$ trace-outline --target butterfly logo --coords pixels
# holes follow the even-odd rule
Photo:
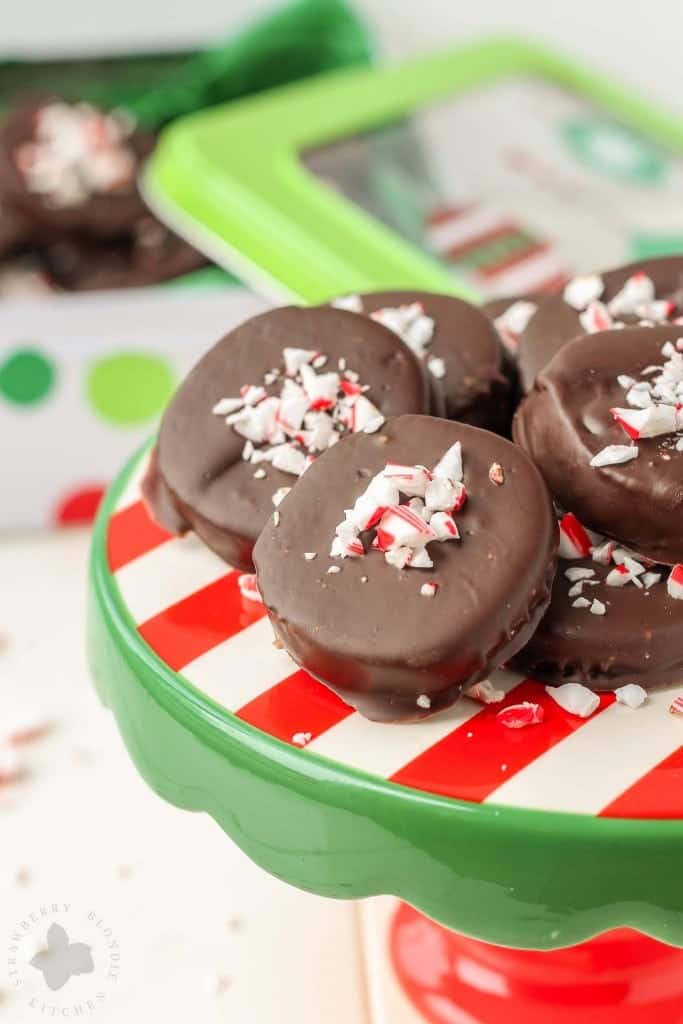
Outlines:
[[[72,977],[82,974],[92,973],[94,969],[91,947],[83,943],[70,943],[67,933],[61,925],[53,922],[47,933],[47,948],[36,954],[30,961],[30,965],[42,973],[45,983],[51,991],[59,991]]]

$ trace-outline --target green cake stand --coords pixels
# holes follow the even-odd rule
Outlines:
[[[536,681],[500,671],[494,681],[511,703],[530,698],[544,705],[545,723],[533,730],[507,731],[495,719],[499,708],[464,698],[456,707],[418,724],[389,726],[367,722],[276,648],[263,606],[241,596],[237,574],[193,538],[172,537],[150,520],[139,493],[147,453],[141,453],[122,471],[99,512],[92,548],[88,635],[90,666],[100,697],[113,712],[130,755],[144,778],[163,799],[189,810],[206,812],[253,861],[285,882],[327,897],[354,899],[389,893],[403,900],[392,927],[390,958],[408,996],[425,1019],[442,1024],[510,1022],[587,1021],[591,1024],[681,1024],[683,1011],[683,889],[677,884],[683,853],[683,721],[668,713],[672,692],[651,695],[644,707],[632,712],[606,695],[587,721],[565,714]]]

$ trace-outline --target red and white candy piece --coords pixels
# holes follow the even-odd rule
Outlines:
[[[435,540],[442,541],[459,539],[460,535],[456,522],[450,514],[444,511],[438,511],[433,513],[429,521],[430,526],[436,535]]]
[[[524,300],[518,300],[511,305],[499,316],[494,320],[494,324],[506,348],[514,354],[517,350],[519,338],[528,325],[538,308],[535,303]]]
[[[431,598],[436,596],[438,588],[438,584],[434,582],[427,582],[422,585],[420,589],[420,595],[426,597]]]
[[[421,547],[430,541],[436,539],[435,531],[427,524],[423,518],[406,505],[396,505],[385,512],[381,519],[377,528],[377,545],[380,550],[385,551],[392,547],[402,546],[415,547]]]
[[[565,711],[582,718],[587,718],[596,711],[600,703],[598,696],[586,687],[578,683],[569,682],[556,687],[552,686],[545,686],[546,693]]]
[[[659,405],[651,405],[643,409],[611,408],[610,413],[631,439],[636,440],[658,436],[675,432],[678,428],[677,423],[677,412],[675,406],[661,404]]]
[[[305,350],[300,348],[286,347],[283,350],[283,359],[286,373],[288,377],[295,377],[299,372],[303,365],[311,363],[319,353],[313,350]]]
[[[310,404],[311,410],[325,410],[330,409],[336,404],[337,394],[340,389],[340,381],[339,374],[334,372],[319,374],[305,362],[300,368],[299,372],[302,385]]]
[[[512,729],[518,729],[533,725],[542,723],[544,719],[544,710],[542,706],[536,703],[528,702],[512,705],[502,709],[496,715],[497,720],[506,727]]]
[[[579,318],[582,328],[589,334],[607,330],[615,325],[606,307],[602,302],[594,301],[584,311],[579,314]]]
[[[654,282],[643,272],[638,272],[626,280],[622,288],[609,303],[609,311],[612,316],[616,316],[624,314],[637,314],[642,307],[651,304],[655,299],[655,291]]]
[[[334,308],[342,309],[348,311],[356,313],[362,313],[363,311],[362,301],[360,295],[356,294],[350,294],[348,295],[339,297],[333,300],[331,304]]]
[[[669,712],[675,715],[679,715],[683,716],[683,696],[677,696],[672,702],[669,708]]]
[[[614,587],[622,587],[624,586],[633,579],[632,574],[624,564],[620,564],[613,568],[607,575],[605,581],[607,585]]]
[[[559,556],[565,560],[589,557],[592,546],[591,537],[573,513],[566,513],[559,522],[560,537]]]
[[[431,475],[425,467],[417,466],[410,466],[393,463],[387,463],[383,472],[384,477],[396,484],[400,492],[410,497],[419,497],[424,498],[426,489],[431,480]]]
[[[238,586],[242,597],[248,600],[258,603],[263,603],[257,581],[257,574],[245,574],[240,575],[237,580]]]
[[[444,454],[432,471],[434,477],[444,478],[456,482],[462,482],[463,478],[463,468],[462,449],[461,442],[457,441]]]
[[[465,490],[463,484],[436,476],[427,484],[424,495],[426,508],[432,511],[449,511],[461,508],[465,499]]]
[[[683,600],[683,564],[676,564],[669,575],[667,581],[667,591],[669,596],[674,599]]]
[[[615,541],[607,541],[591,548],[591,556],[593,560],[599,564],[606,565],[610,564],[613,554],[617,546]]]

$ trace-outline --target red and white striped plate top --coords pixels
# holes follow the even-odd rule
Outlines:
[[[109,568],[142,638],[172,670],[250,725],[288,743],[296,733],[311,733],[307,749],[359,770],[416,789],[467,801],[616,818],[683,819],[683,718],[667,713],[676,690],[651,694],[646,704],[634,712],[616,703],[611,693],[602,696],[599,709],[587,721],[563,713],[538,682],[504,671],[494,674],[493,683],[507,692],[506,703],[535,700],[546,710],[544,724],[521,730],[508,730],[495,719],[501,704],[485,707],[468,699],[422,723],[390,726],[368,722],[273,646],[271,629],[263,607],[240,597],[236,573],[192,537],[172,538],[149,519],[139,497],[140,467],[132,473],[108,525],[107,548]]]

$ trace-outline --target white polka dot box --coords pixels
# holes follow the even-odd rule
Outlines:
[[[90,521],[104,490],[134,448],[153,433],[158,417],[179,381],[207,348],[241,321],[263,309],[266,303],[238,285],[207,290],[156,288],[27,299],[13,298],[0,302],[0,464],[3,476],[0,529],[45,527]]]

